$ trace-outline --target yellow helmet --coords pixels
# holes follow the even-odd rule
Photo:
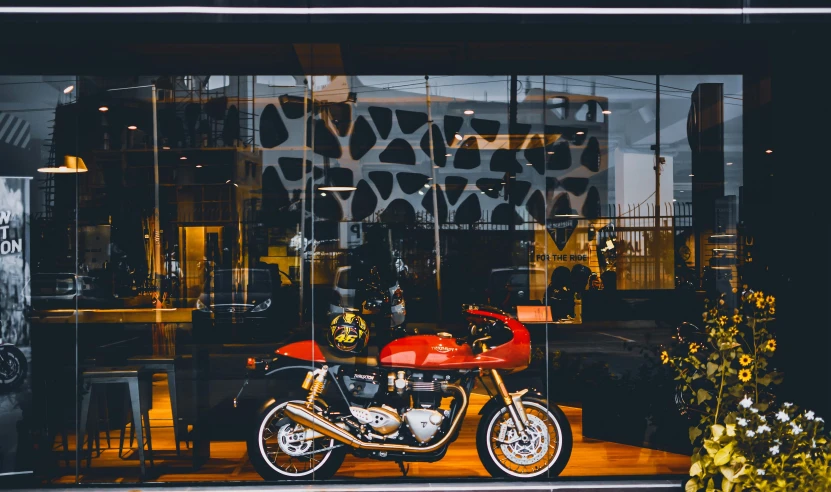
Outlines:
[[[369,331],[365,321],[359,315],[352,313],[344,313],[335,317],[330,324],[327,334],[329,345],[343,352],[354,353],[359,353],[365,349],[369,340]]]

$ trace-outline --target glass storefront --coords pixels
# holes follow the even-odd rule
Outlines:
[[[4,161],[0,213],[4,352],[3,443],[2,471],[29,470],[48,482],[195,481],[410,477],[681,475],[689,470],[688,417],[678,413],[676,382],[658,357],[683,321],[700,319],[703,296],[722,295],[733,304],[743,276],[751,273],[752,245],[742,227],[744,151],[743,75],[598,75],[410,76],[361,75],[5,76],[0,83],[0,153]],[[314,412],[327,415],[328,425],[298,424]],[[522,403],[527,419],[519,428],[510,417],[518,406]]]

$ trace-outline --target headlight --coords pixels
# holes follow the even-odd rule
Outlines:
[[[271,306],[272,300],[268,299],[263,302],[255,306],[251,311],[252,313],[265,311],[267,309]]]
[[[200,311],[207,312],[209,311],[209,307],[202,302],[201,299],[197,299],[196,304],[196,309]]]

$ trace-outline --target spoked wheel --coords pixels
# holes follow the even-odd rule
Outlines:
[[[259,417],[256,428],[247,442],[248,454],[255,469],[265,480],[296,479],[321,479],[330,478],[338,469],[344,460],[346,449],[333,439],[323,436],[292,421],[283,413],[288,402],[302,404],[306,402],[283,400],[273,402],[264,408]],[[316,407],[316,411],[322,410]]]
[[[26,376],[28,370],[27,361],[24,354],[16,347],[7,345],[0,348],[0,391],[9,391],[14,390],[21,386]]]
[[[556,477],[565,467],[572,451],[572,436],[570,426],[562,411],[555,405],[549,405],[542,401],[528,398],[522,400],[529,423],[523,436],[518,432],[508,410],[500,405],[482,417],[477,432],[477,447],[480,459],[485,467],[492,476],[506,476],[529,478],[546,475]]]

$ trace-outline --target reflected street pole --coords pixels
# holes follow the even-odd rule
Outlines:
[[[160,221],[159,159],[158,146],[157,102],[157,92],[155,84],[151,84],[152,96],[153,138],[154,174],[154,188],[155,200],[154,217],[155,229],[153,238],[154,244],[154,279],[157,298],[160,302],[162,299],[162,293],[161,276],[163,272],[161,268]]]
[[[437,309],[437,319],[438,323],[442,323],[442,316],[443,312],[442,305],[441,268],[440,229],[438,202],[437,196],[438,188],[434,151],[433,136],[433,122],[431,108],[431,100],[429,80],[429,76],[425,76],[428,134],[431,176],[432,178],[432,199],[433,211],[434,233],[434,243],[436,267]]]
[[[654,288],[659,289],[661,286],[660,276],[661,272],[661,254],[662,248],[660,234],[660,212],[661,208],[660,195],[660,184],[661,168],[662,162],[660,148],[660,75],[656,75],[656,108],[655,129],[656,133],[655,148],[655,196],[654,223],[653,254],[655,255],[654,276]]]
[[[300,243],[298,247],[299,255],[299,323],[301,327],[304,320],[304,299],[305,261],[304,257],[305,249],[305,234],[306,188],[307,173],[306,170],[307,148],[307,136],[308,126],[306,123],[306,116],[308,112],[308,79],[304,78],[303,82],[304,86],[304,109],[302,123],[303,128],[302,159],[301,168],[302,172],[301,189],[300,224]]]

